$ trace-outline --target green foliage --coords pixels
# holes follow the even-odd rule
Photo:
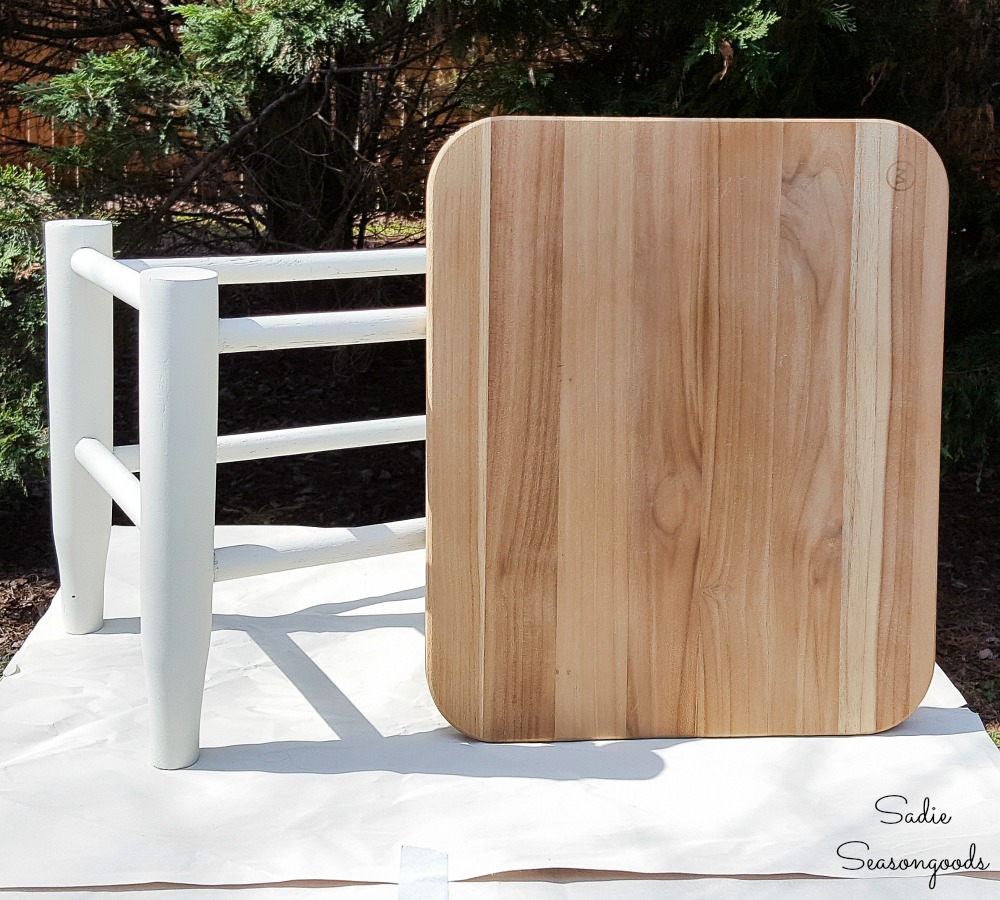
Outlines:
[[[468,83],[460,95],[462,103],[484,114],[494,110],[501,110],[508,115],[534,115],[545,114],[550,111],[550,99],[546,94],[546,89],[553,85],[555,74],[550,71],[535,72],[533,67],[518,59],[500,59],[491,69],[487,78]]]
[[[842,77],[845,59],[850,59],[856,84],[863,84],[863,69],[851,53],[852,34],[857,30],[857,14],[852,6],[830,0],[729,0],[725,3],[672,0],[614,0],[565,8],[561,14],[548,14],[553,37],[529,56],[520,51],[506,58],[507,68],[491,69],[469,92],[479,89],[485,111],[500,97],[505,113],[513,110],[559,114],[748,116],[823,114],[816,86]],[[512,77],[519,67],[522,78]],[[843,83],[835,87],[843,95]]]
[[[42,285],[40,229],[42,220],[58,214],[41,173],[13,166],[0,167],[0,492],[24,485],[25,480],[42,474],[47,453],[44,400],[44,299]]]
[[[829,1],[819,7],[820,14],[825,24],[830,27],[846,33],[855,33],[858,25],[852,15],[852,7],[847,4]]]
[[[211,0],[172,7],[175,40],[167,47],[125,47],[110,53],[82,55],[71,71],[18,88],[24,104],[77,136],[65,146],[37,149],[45,164],[78,180],[82,205],[112,202],[121,225],[119,238],[129,252],[148,252],[168,235],[176,253],[208,236],[268,249],[340,247],[363,244],[366,227],[376,209],[382,217],[419,213],[413,202],[412,176],[403,169],[426,165],[432,150],[463,121],[453,117],[455,83],[434,73],[448,43],[462,28],[445,29],[443,0],[405,3],[380,0]],[[465,5],[457,4],[455,16],[465,16]]]
[[[774,10],[760,10],[762,0],[753,0],[734,9],[722,24],[715,17],[708,20],[702,33],[694,42],[684,62],[684,72],[688,71],[702,57],[719,55],[720,51],[739,52],[742,60],[743,76],[751,91],[758,94],[772,83],[771,69],[780,54],[767,49],[762,45],[773,27],[782,17]],[[726,59],[726,68],[723,72],[727,73],[729,63]],[[721,80],[722,73],[715,77]]]
[[[780,15],[772,10],[767,12],[760,9],[762,0],[754,0],[732,11],[722,25],[716,18],[707,19],[704,30],[694,42],[683,66],[688,70],[701,56],[717,54],[723,41],[729,41],[736,47],[741,49],[751,46],[767,37],[771,26],[780,20]]]
[[[269,74],[301,77],[345,45],[370,41],[371,35],[363,6],[353,2],[330,3],[325,0],[257,0],[251,3],[239,3],[223,1],[179,6],[174,9],[184,20],[180,35],[185,54],[194,61],[198,69],[226,77],[235,92],[252,93],[256,77]]]
[[[6,395],[0,401],[0,495],[11,489],[24,490],[27,480],[44,476],[48,452],[47,442],[48,436],[43,383],[37,382],[18,395],[8,389],[1,392]]]
[[[183,57],[146,48],[123,48],[106,54],[88,53],[81,57],[71,72],[15,88],[25,104],[36,113],[71,127],[78,140],[43,151],[46,163],[61,172],[83,168],[90,176],[84,180],[85,194],[104,199],[123,178],[128,167],[145,169],[186,148],[188,135],[196,132],[203,147],[209,149],[228,137],[230,122],[241,101],[222,77],[204,73]]]
[[[948,465],[974,464],[980,468],[991,452],[1000,448],[1000,331],[992,333],[972,335],[948,350],[944,376],[942,453],[944,462]]]
[[[425,12],[431,0],[408,0],[406,10],[407,8],[407,14],[411,21],[416,19],[420,15]]]
[[[2,166],[0,170],[0,308],[9,308],[13,305],[12,294],[15,284],[28,282],[41,263],[38,236],[39,210],[43,213],[50,208],[49,192],[42,173],[14,166]]]

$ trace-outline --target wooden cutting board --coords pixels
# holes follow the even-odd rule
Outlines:
[[[942,163],[926,141],[907,127],[882,121],[673,120],[502,118],[470,125],[442,148],[428,186],[428,567],[427,670],[432,693],[443,715],[464,733],[493,742],[661,736],[871,733],[902,721],[923,699],[933,668],[943,307],[948,189]]]

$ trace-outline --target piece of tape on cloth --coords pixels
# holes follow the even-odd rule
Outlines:
[[[398,900],[448,900],[448,858],[446,853],[431,849],[404,845],[401,847]]]

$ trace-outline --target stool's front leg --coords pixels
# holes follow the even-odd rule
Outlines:
[[[150,711],[151,762],[158,768],[173,769],[187,767],[198,759],[201,706],[211,626],[214,567],[214,526],[218,407],[218,276],[211,271],[189,268],[157,268],[142,272],[139,335],[140,452],[142,511],[140,542],[140,587],[142,644]]]

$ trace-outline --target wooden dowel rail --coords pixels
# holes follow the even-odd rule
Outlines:
[[[285,533],[271,539],[268,544],[243,544],[217,548],[215,552],[215,582],[359,559],[368,557],[423,549],[426,541],[426,518],[421,518],[350,528],[286,528]]]
[[[139,309],[140,276],[138,272],[118,261],[92,248],[82,248],[75,251],[70,258],[70,266],[75,273],[112,294],[134,308]]]
[[[84,468],[114,501],[136,526],[140,526],[141,505],[140,484],[138,480],[126,466],[99,440],[92,438],[83,438],[75,446],[75,457]]]
[[[376,343],[424,339],[426,335],[426,307],[405,308],[264,316],[221,319],[219,327],[219,352],[223,353]]]
[[[181,266],[211,269],[218,274],[220,285],[266,283],[394,276],[423,274],[426,270],[426,248],[419,247],[370,250],[246,256],[145,259],[121,259],[121,264],[138,272],[150,268]]]
[[[226,463],[293,455],[424,440],[426,433],[426,416],[414,416],[352,422],[284,429],[220,436],[217,442],[217,463]],[[118,461],[130,471],[140,471],[140,445],[117,445],[113,452]]]

